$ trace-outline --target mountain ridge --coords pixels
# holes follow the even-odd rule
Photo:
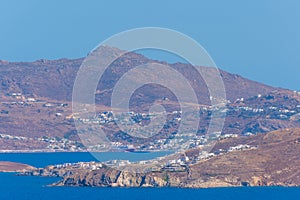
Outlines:
[[[6,82],[12,83],[17,82],[15,83],[20,86],[15,89],[21,91],[25,94],[35,94],[41,97],[46,97],[52,99],[71,101],[72,88],[76,74],[84,58],[72,59],[61,58],[63,59],[53,60],[40,59],[33,62],[5,62],[0,63],[1,87],[1,91],[9,91],[7,87],[4,87],[8,84]],[[277,88],[270,86],[248,79],[236,74],[232,74],[220,69],[220,74],[222,77],[225,84],[228,99],[232,101],[238,98],[242,98],[242,94],[246,98],[251,96],[258,95],[254,93],[268,93],[274,90],[286,90],[288,89]],[[113,67],[121,68],[117,73],[110,71],[107,77],[118,76],[120,72],[125,72],[132,68],[150,61],[168,65],[184,74],[191,79],[196,78],[200,80],[203,78],[194,75],[190,72],[196,72],[190,64],[178,63],[169,64],[162,61],[151,60],[142,55],[130,52],[125,55],[111,64]],[[37,79],[40,75],[47,81],[47,73],[51,73],[52,83],[52,87],[55,87],[55,95],[50,92],[47,94],[42,92],[42,90],[35,91],[31,88],[37,87],[33,82],[31,87],[25,87],[26,85],[25,81],[27,81],[27,85],[32,82],[25,77],[29,75],[24,69],[29,70],[32,77]],[[245,85],[247,92],[237,91],[234,86],[239,85],[237,84]],[[58,85],[54,85],[52,82],[66,80]],[[9,77],[5,77],[6,73],[15,79],[9,80]],[[260,91],[254,92],[253,90],[258,89],[258,85]],[[15,72],[15,77],[10,73]],[[49,90],[48,86],[45,91]],[[59,93],[64,90],[63,94]],[[199,85],[203,85],[202,81]],[[111,86],[107,84],[105,87]],[[102,80],[106,82],[106,79]],[[64,82],[67,85],[63,85]]]

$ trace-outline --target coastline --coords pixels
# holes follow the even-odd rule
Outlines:
[[[41,149],[38,149],[34,150],[0,150],[0,153],[78,153],[76,152],[81,153],[88,152],[90,152],[86,150],[84,151],[76,151],[64,150],[66,151],[62,150],[58,150],[60,151],[54,150]]]
[[[120,164],[121,170],[111,167],[111,163],[105,163],[89,159],[82,159],[88,155],[78,156],[62,155],[60,162],[55,162],[60,159],[59,153],[65,153],[68,151],[46,151],[44,155],[32,156],[39,158],[33,161],[31,156],[27,156],[28,163],[41,167],[35,170],[28,170],[19,175],[36,176],[53,176],[60,177],[63,179],[54,185],[73,186],[106,187],[169,187],[192,188],[232,187],[241,186],[247,187],[260,186],[283,186],[287,187],[300,186],[300,180],[298,174],[300,164],[298,160],[300,147],[299,145],[300,129],[295,127],[294,129],[285,129],[264,134],[241,138],[234,138],[223,140],[216,144],[215,149],[223,149],[232,147],[236,147],[236,144],[250,144],[256,148],[237,149],[222,153],[213,156],[201,157],[201,160],[197,160],[199,152],[193,151],[188,151],[185,155],[180,157],[179,161],[174,164],[172,158],[170,162],[165,164],[159,162],[153,166],[149,166],[149,171],[142,173],[134,170],[135,165],[130,166],[130,170],[124,171],[123,162],[114,164]],[[21,154],[16,156],[22,157],[22,153],[34,153],[27,150],[25,151],[14,151],[12,152]],[[103,154],[107,160],[111,160],[112,155]],[[46,153],[58,153],[50,157]],[[34,151],[34,152],[43,154],[43,151]],[[11,156],[2,156],[9,160]],[[123,152],[130,156],[134,154]],[[24,162],[24,158],[17,161]],[[71,152],[74,153],[85,153],[83,152]],[[5,151],[9,153],[13,151]]]
[[[107,153],[116,152],[133,153],[139,154],[154,153],[158,153],[163,151],[156,150],[146,151],[95,151],[83,150],[77,151],[79,150],[74,151],[68,150],[58,150],[40,149],[34,149],[32,150],[0,150],[0,153],[104,153],[109,152]],[[163,152],[168,152],[169,151],[165,151]]]

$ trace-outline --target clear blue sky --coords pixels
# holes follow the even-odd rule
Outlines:
[[[239,74],[251,79],[275,86],[279,86],[292,89],[300,90],[300,55],[300,0],[254,0],[248,1],[234,0],[181,1],[153,0],[149,1],[135,0],[80,1],[72,0],[68,1],[60,0],[25,0],[0,0],[0,59],[11,61],[33,61],[41,58],[54,59],[65,57],[70,58],[83,57],[100,42],[114,34],[132,28],[147,26],[156,26],[174,29],[184,33],[195,39],[206,48],[219,67],[230,72]]]

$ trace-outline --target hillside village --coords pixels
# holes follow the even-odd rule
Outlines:
[[[204,135],[207,127],[200,126],[198,130],[190,130],[190,132],[183,136],[178,135],[176,131],[182,119],[182,112],[178,110],[162,114],[167,115],[167,120],[161,132],[151,139],[147,141],[143,140],[141,145],[141,140],[132,140],[132,136],[118,130],[117,122],[129,125],[137,125],[135,131],[139,131],[139,127],[149,123],[153,119],[154,119],[163,113],[140,113],[131,111],[125,115],[121,113],[114,114],[112,111],[105,111],[97,112],[96,115],[90,118],[80,118],[78,114],[71,112],[71,107],[69,102],[48,101],[47,99],[35,97],[32,95],[24,95],[18,92],[13,92],[5,95],[1,100],[0,117],[10,117],[16,108],[21,111],[37,113],[45,117],[47,120],[41,122],[47,124],[52,119],[57,123],[64,124],[74,128],[74,122],[104,128],[108,128],[112,131],[108,133],[114,147],[113,151],[135,150],[136,151],[154,151],[171,149],[175,143],[179,144],[183,141],[182,148],[189,149],[207,144],[208,142],[217,141],[226,138],[254,135],[258,133],[264,132],[261,127],[242,129],[239,127],[247,127],[247,123],[253,119],[278,120],[283,124],[288,123],[298,124],[300,120],[300,103],[294,99],[280,94],[258,95],[249,99],[240,98],[233,102],[228,102],[226,106],[201,106],[199,112],[192,112],[188,114],[194,116],[198,115],[202,121],[209,121],[212,115],[222,118],[232,118],[233,123],[225,124],[224,132],[216,132],[213,138],[208,138]],[[71,134],[62,134],[62,136],[49,135],[44,135],[40,132],[40,136],[27,134],[28,135],[0,132],[0,140],[7,145],[11,143],[19,144],[24,143],[38,143],[36,150],[47,151],[103,151],[96,146],[85,147],[77,137],[77,139]],[[265,130],[265,132],[276,130],[278,127],[270,125],[271,130]],[[188,143],[180,138],[189,136]],[[282,105],[283,100],[288,103]],[[129,115],[131,118],[124,118]],[[10,149],[13,150],[22,150],[20,149]],[[293,92],[297,95],[299,93]],[[205,157],[209,155],[203,155]]]

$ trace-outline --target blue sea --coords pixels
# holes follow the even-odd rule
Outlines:
[[[248,187],[234,188],[197,189],[165,188],[107,188],[85,187],[48,187],[47,185],[59,180],[58,178],[35,177],[17,176],[13,173],[0,173],[0,200],[12,199],[45,200],[65,200],[70,199],[74,200],[79,199],[112,199],[132,200],[161,199],[167,200],[192,199],[199,200],[203,199],[214,200],[243,200],[270,199],[274,200],[285,199],[300,199],[300,188],[268,187],[264,187],[252,188]],[[98,160],[88,153],[24,153],[5,153],[0,155],[0,160],[20,162],[39,167],[45,166],[51,164],[55,164],[68,162],[89,161]],[[112,156],[108,153],[103,153],[103,155],[99,155],[103,160],[108,159]],[[121,156],[115,153],[114,152],[114,157]]]

